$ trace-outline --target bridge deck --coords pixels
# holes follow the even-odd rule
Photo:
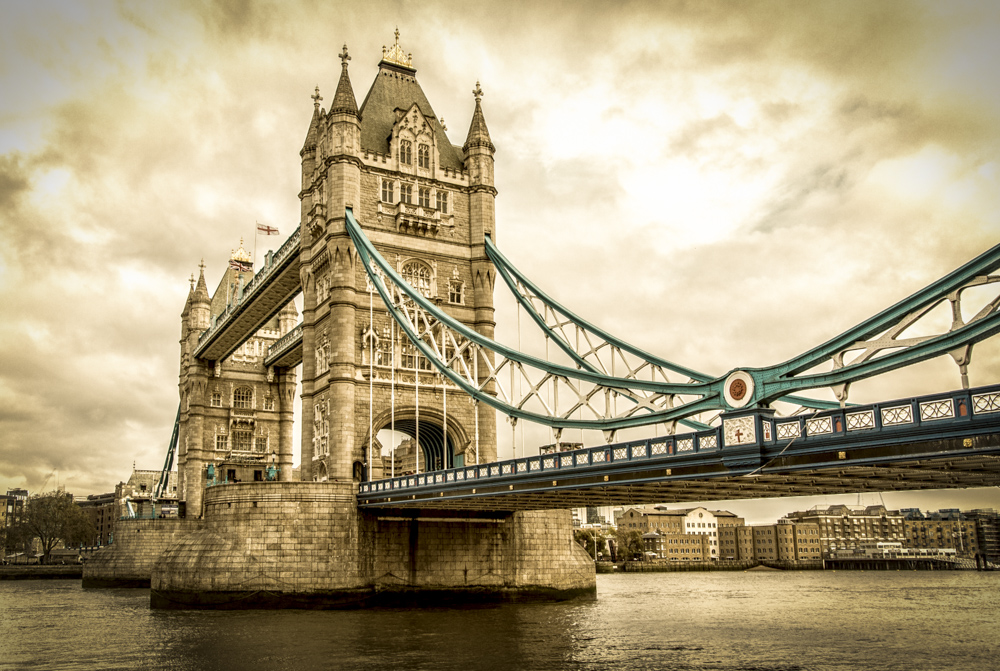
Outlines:
[[[299,251],[300,232],[297,228],[244,289],[242,294],[224,314],[218,316],[214,324],[201,335],[194,354],[197,358],[218,361],[226,358],[262,327],[301,291]]]
[[[303,356],[303,325],[299,324],[268,348],[268,352],[264,362],[265,366],[291,368],[302,362]]]
[[[817,495],[863,492],[1000,486],[1000,387],[996,386],[816,413],[808,416],[777,418],[772,411],[759,409],[724,415],[722,425],[711,430],[414,475],[361,484],[357,495],[361,509],[523,510]]]

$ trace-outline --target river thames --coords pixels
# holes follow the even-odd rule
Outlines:
[[[83,590],[76,580],[0,582],[0,669],[164,669],[173,670],[436,669],[620,669],[807,670],[845,669],[996,670],[1000,654],[1000,572],[766,572],[762,571],[598,575],[598,599],[558,603],[505,605],[472,608],[378,609],[347,611],[150,611],[148,589]]]

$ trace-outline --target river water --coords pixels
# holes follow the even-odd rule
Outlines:
[[[82,590],[78,581],[0,581],[0,669],[257,670],[358,669],[679,669],[757,670],[896,669],[986,671],[1000,669],[1000,572],[766,572],[761,571],[598,575],[598,599],[549,604],[503,605],[477,608],[379,609],[348,611],[150,611],[147,589]]]

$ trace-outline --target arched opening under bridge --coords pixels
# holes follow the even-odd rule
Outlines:
[[[448,468],[462,467],[475,460],[475,453],[466,428],[451,415],[447,419],[447,433],[445,429],[445,419],[441,410],[421,407],[418,415],[415,407],[396,408],[394,418],[391,412],[384,412],[373,419],[376,450],[381,444],[381,454],[372,454],[372,459],[376,461],[373,476],[381,466],[384,478],[393,473],[399,475]],[[368,450],[369,438],[367,434],[362,444]]]

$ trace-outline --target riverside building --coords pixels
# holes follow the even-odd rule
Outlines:
[[[963,558],[973,557],[980,550],[977,537],[975,520],[969,519],[957,509],[940,510],[936,512],[923,513],[918,509],[905,509],[900,512],[904,515],[904,547],[926,549],[953,549],[956,556]]]
[[[616,521],[619,529],[636,530],[643,534],[644,549],[658,558],[676,561],[692,561],[715,560],[720,558],[719,529],[743,526],[743,519],[728,511],[714,511],[701,507],[686,509],[674,509],[658,506],[652,510],[633,508],[623,511]]]
[[[819,532],[819,545],[823,554],[838,551],[858,551],[863,544],[880,541],[904,541],[905,536],[903,515],[897,511],[889,511],[882,505],[868,506],[863,508],[843,505],[835,505],[825,508],[815,507],[807,511],[799,511],[787,514],[783,519],[796,523],[808,523],[815,524]]]

